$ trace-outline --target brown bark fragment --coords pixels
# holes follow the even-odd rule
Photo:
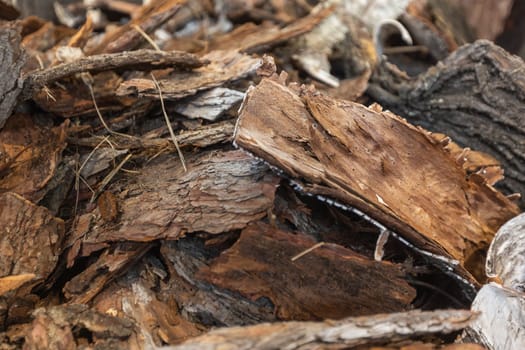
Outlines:
[[[330,6],[325,8],[321,8],[317,11],[313,11],[308,15],[293,22],[289,25],[283,28],[278,28],[277,26],[270,24],[256,26],[255,24],[249,23],[238,27],[229,33],[214,38],[209,46],[209,50],[237,50],[243,52],[256,52],[262,49],[280,44],[290,39],[310,31],[324,19],[333,13],[334,9]]]
[[[254,349],[259,350],[279,349],[284,348],[292,350],[321,349],[346,349],[360,346],[371,348],[375,345],[414,338],[418,336],[442,333],[450,333],[462,329],[477,317],[469,311],[463,310],[443,310],[428,312],[416,310],[409,312],[356,317],[337,321],[265,323],[247,327],[234,327],[214,330],[204,335],[192,339],[171,349],[176,350],[193,350],[202,349],[217,350],[226,348],[234,350]]]
[[[156,29],[162,25],[176,14],[186,2],[186,0],[159,0],[153,1],[148,5],[142,7],[139,14],[129,22],[106,35],[101,43],[94,47],[86,49],[86,54],[90,55],[102,53],[114,53],[124,51],[129,51],[134,49],[145,41],[144,37],[132,26],[138,26],[146,33],[151,33]]]
[[[241,110],[235,137],[237,144],[281,169],[301,185],[306,192],[329,197],[365,213],[387,227],[399,233],[421,249],[459,261],[461,267],[477,250],[485,248],[500,225],[518,213],[518,208],[500,193],[496,191],[479,175],[466,173],[460,161],[452,157],[444,144],[440,143],[425,130],[415,127],[391,113],[369,108],[350,102],[334,100],[303,89],[300,96],[288,88],[265,78],[256,88],[249,91]],[[465,271],[460,272],[472,281]]]
[[[27,115],[15,114],[0,132],[0,163],[2,168],[0,172],[0,192],[12,191],[32,201],[37,202],[47,193],[45,187],[53,177],[62,157],[62,152],[66,146],[66,132],[67,122],[60,126],[52,128],[35,125],[31,117]]]
[[[79,304],[38,309],[35,313],[35,318],[26,336],[24,348],[29,350],[46,349],[69,349],[73,350],[83,345],[95,348],[113,348],[117,349],[132,348],[138,344],[131,339],[134,325],[128,320],[93,311],[86,306]]]
[[[201,59],[211,61],[208,65],[194,70],[191,72],[181,73],[177,72],[164,79],[158,81],[164,99],[179,99],[186,96],[190,96],[195,94],[199,91],[219,86],[231,81],[240,79],[254,73],[262,65],[262,59],[239,53],[235,50],[230,51],[214,51],[202,57]],[[118,96],[136,95],[140,97],[145,97],[155,99],[159,99],[159,94],[152,79],[150,78],[144,79],[131,79],[124,82],[120,85],[117,91]]]
[[[258,223],[247,227],[233,247],[223,253],[209,265],[200,270],[196,276],[222,288],[236,292],[254,301],[260,298],[267,298],[274,304],[277,317],[283,320],[315,320],[327,318],[333,319],[388,311],[392,312],[406,310],[415,296],[415,291],[404,279],[404,273],[398,266],[385,262],[376,262],[337,245],[327,244],[291,262],[292,257],[313,246],[316,242],[308,236],[301,234],[294,235],[274,228],[266,224]]]
[[[111,241],[117,240],[148,241],[161,238],[174,240],[184,233],[202,231],[213,233],[219,233],[243,228],[250,222],[258,220],[265,216],[273,202],[274,194],[279,178],[271,173],[265,165],[241,151],[210,152],[185,160],[188,170],[186,174],[180,166],[180,160],[171,157],[147,166],[138,177],[136,184],[129,184],[120,201],[121,212],[119,221],[114,225],[95,227],[83,243]]]
[[[213,145],[222,143],[231,142],[234,128],[235,120],[227,120],[204,126],[191,130],[187,130],[175,136],[180,147],[190,147],[190,146],[202,148]],[[142,137],[144,138],[131,136],[127,137],[121,137],[115,136],[111,143],[116,150],[141,150],[147,153],[155,154],[162,150],[169,152],[175,152],[176,150],[172,140],[170,138]],[[95,147],[100,144],[101,139],[98,137],[88,137],[84,138],[68,138],[68,144],[91,147]]]
[[[525,73],[523,73],[523,61],[519,58],[511,55],[499,47],[487,41],[482,40],[462,47],[452,54],[439,65],[417,78],[410,79],[393,67],[384,65],[376,72],[367,92],[386,107],[406,117],[411,122],[431,130],[445,133],[462,146],[467,146],[490,154],[501,162],[506,177],[499,185],[507,194],[516,193],[525,194],[525,120],[523,112],[525,108]],[[525,208],[525,196],[520,201],[521,208]]]
[[[83,304],[87,303],[95,296],[111,281],[117,276],[121,274],[142,256],[152,247],[148,244],[126,243],[121,243],[105,250],[97,260],[97,261],[84,270],[67,283],[63,289],[64,294],[71,303],[76,303]]]
[[[43,278],[47,277],[53,270],[58,260],[61,247],[61,241],[64,236],[64,222],[50,214],[48,210],[33,204],[16,194],[7,192],[0,195],[1,228],[0,233],[0,276],[4,276],[31,273]]]

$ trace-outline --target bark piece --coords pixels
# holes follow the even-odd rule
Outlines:
[[[65,229],[63,221],[51,215],[47,209],[35,205],[16,194],[7,192],[0,195],[1,228],[0,233],[0,277],[28,273],[34,274],[41,278],[46,278],[53,270],[58,260]]]
[[[273,203],[274,193],[279,179],[269,171],[267,167],[241,151],[230,152],[210,152],[185,160],[189,171],[184,173],[179,160],[174,158],[166,158],[145,168],[137,179],[137,183],[128,185],[126,192],[128,196],[120,199],[121,214],[120,219],[115,225],[94,227],[88,236],[83,240],[83,244],[120,240],[127,240],[143,242],[161,238],[168,239],[176,239],[182,234],[189,232],[203,231],[215,234],[245,227],[248,223],[263,218]]]
[[[37,202],[46,195],[46,186],[53,177],[62,157],[62,152],[66,146],[66,132],[67,122],[60,126],[52,128],[35,125],[31,117],[27,115],[15,114],[0,132],[0,159],[1,163],[0,170],[0,191],[9,191],[17,193],[32,201]]]
[[[171,350],[215,350],[227,348],[232,350],[255,349],[259,350],[280,349],[301,350],[321,348],[326,349],[345,349],[361,346],[370,348],[378,344],[388,344],[397,340],[409,339],[419,336],[440,333],[445,334],[463,329],[477,317],[467,310],[444,310],[424,312],[417,310],[404,313],[382,314],[378,315],[349,318],[338,321],[312,322],[298,322],[268,323],[245,327],[234,327],[214,330],[204,335],[192,339],[178,346],[172,347]]]
[[[291,262],[291,258],[315,245],[316,241],[303,234],[292,234],[273,228],[267,224],[257,223],[247,227],[233,247],[224,252],[208,266],[201,269],[196,276],[218,287],[238,293],[253,301],[266,297],[274,306],[278,318],[284,320],[300,320],[339,319],[344,317],[370,314],[387,311],[392,312],[406,310],[415,296],[415,291],[404,279],[404,273],[400,267],[386,262],[374,262],[352,251],[333,244],[326,244]]]
[[[0,277],[0,297],[9,292],[17,289],[26,283],[35,279],[36,275],[32,273],[23,273],[25,274],[14,275],[10,276]]]
[[[179,301],[184,299],[190,292],[184,295],[179,290],[175,292],[166,287],[168,273],[164,268],[163,263],[151,254],[147,254],[135,268],[130,270],[123,276],[113,282],[92,301],[93,308],[101,312],[128,317],[140,328],[144,335],[144,348],[151,348],[164,344],[177,344],[189,338],[202,334],[204,329],[199,323],[186,319],[181,313]]]
[[[176,135],[177,142],[181,148],[190,146],[202,148],[231,141],[233,134],[235,120],[226,120],[222,122],[218,122],[200,127],[193,130],[188,130]],[[161,150],[168,152],[175,152],[176,150],[172,140],[169,138],[126,137],[121,137],[115,136],[111,141],[116,150],[141,150],[152,154],[156,154]],[[67,143],[75,145],[91,147],[93,148],[100,144],[101,139],[98,137],[86,137],[84,138],[69,138]]]
[[[152,246],[148,244],[127,243],[121,243],[105,250],[97,260],[97,261],[84,270],[71,280],[67,282],[63,289],[64,294],[68,300],[72,303],[86,304],[95,296],[110,282],[117,276],[121,274],[148,251]]]
[[[368,93],[386,107],[406,117],[411,122],[431,130],[445,133],[462,146],[467,146],[492,155],[501,163],[505,173],[505,178],[499,185],[507,194],[516,193],[525,193],[525,119],[523,113],[525,106],[525,73],[521,73],[525,64],[519,57],[512,56],[497,46],[487,41],[481,40],[460,48],[440,64],[417,78],[411,79],[391,66],[382,66],[370,83]],[[525,200],[522,196],[520,207],[525,208]]]
[[[158,81],[164,99],[179,99],[183,97],[194,95],[199,91],[220,86],[230,81],[237,80],[254,73],[263,63],[261,59],[238,53],[235,49],[230,51],[214,51],[202,57],[203,60],[208,60],[211,62],[204,67],[196,69],[191,72],[174,74],[167,78]],[[117,96],[136,95],[140,97],[146,97],[152,99],[159,99],[159,94],[151,77],[147,79],[131,79],[122,83],[117,90]]]
[[[333,13],[334,9],[330,7],[319,7],[316,11],[312,11],[309,15],[295,21],[291,24],[283,28],[278,28],[277,26],[270,24],[257,25],[250,23],[240,26],[229,33],[217,36],[209,43],[209,50],[237,50],[241,52],[253,53],[263,49],[280,44],[290,39],[310,31],[324,19]]]
[[[162,257],[169,269],[170,279],[162,290],[163,295],[176,295],[180,311],[187,318],[202,325],[203,327],[248,325],[263,322],[272,322],[277,320],[273,304],[264,298],[254,301],[226,289],[219,288],[201,279],[196,278],[197,271],[209,264],[209,260],[218,254],[217,248],[209,244],[209,240],[191,235],[172,241],[163,241],[161,247]],[[221,235],[231,241],[238,237],[233,232]]]
[[[23,79],[20,79],[21,70],[25,62],[25,56],[20,44],[21,42],[20,28],[14,24],[4,24],[0,26],[0,50],[1,54],[0,67],[0,129],[3,127],[6,121],[11,115],[18,101],[21,91]]]
[[[476,320],[467,328],[463,334],[464,341],[471,341],[482,344],[489,350],[508,349],[521,349],[525,348],[525,336],[523,332],[525,313],[525,294],[491,283],[482,287],[475,299],[472,305],[472,311],[480,314]]]
[[[86,54],[90,55],[102,53],[113,53],[132,50],[145,42],[145,38],[133,26],[138,26],[144,32],[148,34],[153,32],[176,14],[183,6],[187,2],[184,0],[160,0],[151,2],[147,5],[142,7],[138,15],[129,22],[110,33],[106,34],[101,43],[94,47],[86,49]]]
[[[525,212],[506,223],[499,229],[490,246],[487,254],[486,267],[486,272],[488,277],[500,280],[505,287],[521,292],[525,292]]]
[[[95,348],[110,348],[119,349],[137,347],[137,339],[133,339],[133,324],[129,320],[115,317],[92,310],[85,305],[73,305],[59,306],[37,309],[34,314],[35,319],[26,334],[24,348],[29,350],[44,349],[77,349],[83,345]]]
[[[303,191],[344,207],[370,219],[379,227],[397,232],[428,257],[438,262],[459,267],[459,273],[475,284],[474,279],[462,268],[479,249],[485,249],[499,226],[518,213],[518,208],[500,193],[496,191],[479,175],[466,173],[459,161],[451,156],[446,147],[447,139],[438,141],[425,130],[415,127],[393,114],[350,102],[334,100],[303,88],[298,94],[272,80],[264,79],[259,85],[248,92],[241,110],[234,140],[237,144],[282,170]]]
[[[95,55],[81,58],[71,62],[59,64],[52,67],[36,71],[29,73],[25,80],[24,91],[24,95],[28,98],[32,96],[34,92],[41,88],[45,85],[81,72],[88,72],[95,73],[103,71],[118,70],[150,70],[171,67],[182,69],[186,68],[196,68],[205,64],[205,61],[200,60],[197,56],[187,53],[178,51],[165,52],[152,50],[143,49],[141,50]]]

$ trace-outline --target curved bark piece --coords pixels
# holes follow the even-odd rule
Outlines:
[[[381,112],[379,107],[371,108],[347,101],[335,100],[304,88],[296,91],[265,78],[259,85],[248,92],[241,110],[234,138],[237,144],[281,170],[303,191],[361,215],[383,230],[392,230],[402,235],[402,241],[435,261],[458,269],[459,274],[474,284],[474,280],[465,268],[481,249],[486,249],[495,232],[504,222],[518,213],[518,207],[487,183],[483,175],[467,173],[463,165],[468,157],[468,151],[462,151],[459,158],[448,148],[449,138],[440,138],[410,124],[390,112]]]

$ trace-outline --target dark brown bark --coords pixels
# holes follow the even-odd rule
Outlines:
[[[223,253],[208,266],[201,268],[196,277],[204,280],[217,287],[229,290],[253,301],[265,298],[273,304],[277,318],[283,320],[303,320],[336,319],[345,317],[406,310],[415,296],[415,290],[404,280],[405,274],[399,266],[386,262],[376,262],[354,252],[334,244],[326,244],[292,261],[295,256],[315,245],[316,241],[306,235],[298,233],[294,235],[272,227],[267,224],[257,223],[247,227],[234,245]]]
[[[375,74],[369,85],[368,93],[384,106],[405,117],[411,122],[433,131],[445,133],[462,146],[485,152],[492,155],[501,163],[505,173],[505,178],[499,185],[506,194],[518,193],[525,194],[525,89],[525,74],[522,60],[487,41],[480,40],[473,44],[463,46],[441,63],[418,78],[410,79],[404,74],[388,64],[383,64]],[[525,200],[522,196],[520,206],[525,209]]]

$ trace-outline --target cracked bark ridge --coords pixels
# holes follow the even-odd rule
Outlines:
[[[291,261],[292,257],[313,246],[316,242],[310,237],[304,234],[292,234],[260,222],[248,226],[234,245],[197,273],[197,279],[202,279],[214,285],[240,294],[253,301],[266,298],[273,304],[277,318],[281,320],[302,320],[339,319],[345,317],[408,310],[416,292],[405,280],[405,273],[399,266],[386,262],[376,262],[350,250],[334,244],[327,244],[310,252],[297,260]]]
[[[378,106],[367,108],[359,104],[325,97],[307,88],[286,87],[270,79],[263,79],[259,85],[248,92],[240,112],[238,124],[234,138],[237,144],[281,170],[296,183],[298,188],[307,193],[335,200],[348,208],[356,208],[370,217],[377,224],[400,234],[420,252],[438,264],[452,266],[463,277],[475,284],[472,275],[464,268],[479,250],[486,249],[498,227],[518,213],[518,207],[490,186],[485,178],[478,174],[468,174],[463,167],[464,157],[454,158],[446,147],[450,139],[437,137],[424,130],[414,126],[390,112],[382,112]]]
[[[20,78],[21,70],[25,62],[25,55],[20,45],[21,41],[20,27],[16,24],[8,23],[0,26],[0,129],[3,127],[6,121],[11,115],[18,101],[18,98],[22,90],[22,81]]]
[[[119,205],[121,209],[120,218],[115,224],[94,227],[89,236],[82,240],[83,244],[120,240],[126,240],[143,242],[158,239],[175,239],[185,233],[202,231],[215,234],[243,228],[250,222],[258,220],[265,216],[272,205],[279,178],[271,173],[267,166],[241,151],[209,152],[185,160],[189,171],[184,172],[180,165],[180,160],[173,157],[164,158],[160,161],[145,168],[136,180],[136,184],[130,184],[122,195]]]
[[[462,146],[466,146],[491,154],[501,163],[505,172],[505,179],[498,185],[506,194],[521,193],[520,207],[525,208],[525,105],[525,65],[521,58],[511,55],[503,49],[488,41],[480,40],[475,43],[463,46],[443,61],[419,77],[411,79],[391,65],[383,64],[375,73],[369,85],[368,93],[377,101],[394,112],[404,116],[411,122],[431,130],[445,133]]]

